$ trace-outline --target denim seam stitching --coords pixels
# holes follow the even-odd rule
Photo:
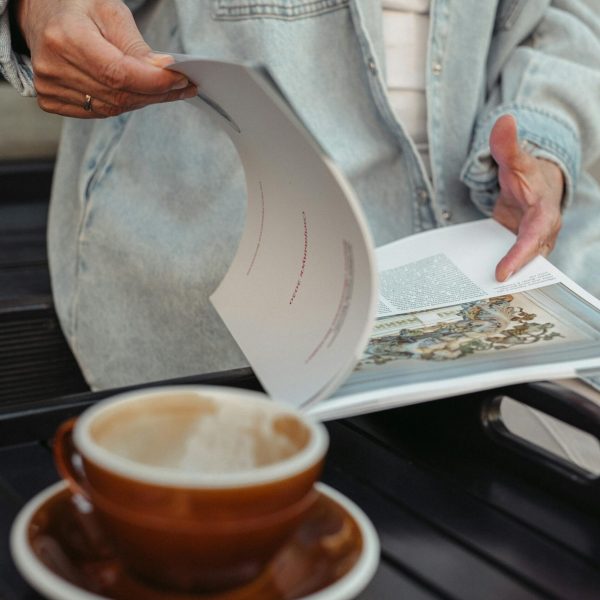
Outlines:
[[[89,196],[98,184],[106,172],[106,168],[110,161],[111,152],[118,144],[122,136],[129,118],[129,114],[114,118],[118,125],[97,159],[96,167],[91,175],[84,188],[83,193],[86,195],[85,204],[82,208],[81,216],[78,224],[76,250],[75,266],[76,270],[75,283],[75,287],[70,308],[70,314],[69,325],[71,332],[71,341],[75,352],[78,346],[78,331],[79,309],[78,304],[80,289],[81,260],[81,247],[84,241],[84,234],[89,218],[92,203]],[[88,374],[86,374],[86,379],[91,382],[88,378]]]
[[[281,20],[292,20],[306,18],[338,10],[348,6],[350,0],[314,0],[296,7],[286,7],[276,3],[252,2],[230,6],[224,6],[222,2],[216,0],[214,5],[213,18],[216,20],[241,20],[250,19],[269,18]]]

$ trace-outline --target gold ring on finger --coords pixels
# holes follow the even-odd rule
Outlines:
[[[87,112],[91,112],[92,110],[92,98],[89,94],[85,94],[85,99],[83,105],[83,109]]]

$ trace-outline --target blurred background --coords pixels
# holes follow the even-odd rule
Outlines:
[[[87,388],[74,358],[64,339],[53,307],[46,253],[46,224],[52,172],[60,135],[62,118],[42,112],[33,98],[22,98],[16,91],[0,78],[0,415],[4,410],[19,409],[24,405],[33,406],[42,400],[83,391]]]
[[[30,159],[50,159],[54,157],[57,149],[61,125],[61,118],[44,112],[38,107],[34,98],[23,98],[10,86],[3,80],[0,84],[0,161]]]

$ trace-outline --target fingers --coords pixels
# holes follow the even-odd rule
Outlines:
[[[182,90],[175,90],[161,95],[145,96],[130,94],[121,95],[114,101],[117,103],[108,102],[91,94],[91,110],[84,109],[85,97],[80,91],[62,88],[58,89],[58,94],[54,95],[50,93],[38,96],[38,103],[43,110],[64,116],[83,118],[100,118],[117,116],[125,112],[141,108],[153,104],[176,101],[194,97],[197,93],[197,88],[191,84]]]
[[[529,240],[520,239],[513,245],[505,257],[497,265],[495,274],[497,281],[504,282],[539,254],[541,246],[538,242],[533,242]]]
[[[56,55],[61,55],[66,62],[108,90],[117,90],[148,94],[157,94],[164,93],[187,81],[182,75],[154,65],[151,57],[147,55],[145,60],[128,55],[110,43],[103,37],[98,29],[90,27],[86,30],[77,29],[67,33],[62,30],[54,33],[48,48]],[[43,63],[34,61],[33,65],[35,74],[50,77],[64,76],[56,63],[48,61]]]
[[[184,78],[181,84],[183,88],[179,89],[179,84],[173,89],[167,92],[153,95],[109,89],[99,84],[93,79],[70,66],[65,69],[65,76],[59,80],[52,78],[35,78],[34,83],[38,96],[38,103],[42,109],[52,113],[56,106],[72,106],[76,108],[82,108],[87,93],[93,98],[93,112],[80,115],[86,117],[104,117],[113,116],[151,104],[166,102],[190,98],[197,94],[197,89]],[[69,81],[69,87],[65,86],[64,81]]]
[[[560,215],[550,215],[540,210],[525,215],[520,225],[517,240],[507,253],[497,265],[495,275],[497,280],[503,282],[509,278],[538,255],[548,256],[555,245],[561,225]]]

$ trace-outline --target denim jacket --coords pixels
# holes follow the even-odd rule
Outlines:
[[[128,2],[146,39],[154,49],[234,60],[253,60],[267,65],[309,129],[350,180],[358,196],[378,244],[430,228],[490,215],[498,190],[497,172],[488,147],[489,133],[498,115],[509,112],[517,117],[520,136],[533,154],[554,161],[562,168],[567,184],[563,230],[552,260],[595,295],[600,295],[600,228],[597,221],[600,192],[586,170],[600,156],[600,19],[594,0],[432,0],[428,48],[427,105],[432,176],[430,180],[413,143],[393,114],[386,94],[380,2],[367,0],[139,0]],[[49,222],[49,253],[55,302],[66,335],[91,385],[97,388],[243,366],[246,362],[208,301],[232,258],[244,221],[245,192],[240,163],[228,138],[200,110],[183,102],[150,107],[112,119],[89,121],[66,119],[55,175]],[[5,0],[0,0],[0,66],[5,77],[24,95],[34,94],[29,59],[12,53]]]

